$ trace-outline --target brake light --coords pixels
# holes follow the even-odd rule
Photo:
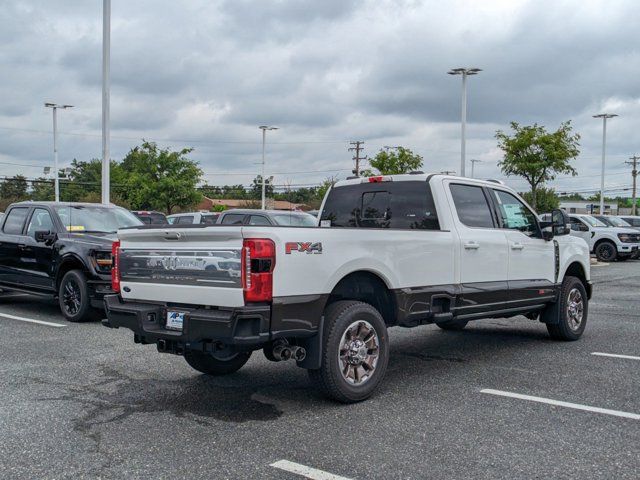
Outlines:
[[[269,239],[244,239],[243,244],[241,267],[241,271],[244,299],[247,302],[268,302],[272,300],[273,288],[273,272],[275,265],[275,245],[273,241]]]
[[[112,257],[111,280],[112,290],[117,293],[121,292],[120,291],[120,281],[119,262],[120,244],[120,240],[115,240],[112,245]]]
[[[371,177],[367,177],[368,182],[371,183],[379,183],[384,182],[391,181],[391,177],[387,176],[373,176]]]

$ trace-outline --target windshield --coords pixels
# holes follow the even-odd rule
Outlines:
[[[54,208],[65,228],[69,232],[106,233],[114,233],[120,228],[142,225],[142,223],[138,218],[128,211],[119,207],[83,206],[59,206]]]
[[[585,216],[580,217],[580,218],[591,226],[594,227],[607,227],[607,225],[594,217],[585,215]]]
[[[602,220],[611,225],[615,227],[630,227],[631,225],[622,219],[617,217],[609,216],[602,218]]]
[[[298,226],[309,227],[317,225],[317,218],[305,213],[289,213],[285,214],[278,214],[272,215],[273,220],[280,226]]]

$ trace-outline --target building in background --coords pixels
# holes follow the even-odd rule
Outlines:
[[[226,209],[239,208],[260,208],[260,200],[232,199],[212,199],[205,196],[197,208],[198,210],[205,211],[210,211],[216,207],[222,206]],[[305,204],[296,203],[280,200],[266,199],[266,209],[271,210],[296,211],[303,211],[310,210],[311,207]]]

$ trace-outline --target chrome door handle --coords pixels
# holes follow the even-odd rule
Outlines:
[[[464,244],[464,248],[470,250],[475,250],[479,248],[480,247],[479,243],[478,243],[474,241],[471,241]]]
[[[511,249],[514,250],[522,250],[524,249],[524,245],[520,243],[512,243],[511,245]]]

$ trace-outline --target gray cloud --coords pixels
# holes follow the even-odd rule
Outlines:
[[[494,132],[512,120],[555,127],[568,118],[582,134],[582,155],[576,163],[582,179],[560,179],[555,183],[562,188],[597,186],[601,124],[590,117],[602,109],[613,109],[621,115],[609,128],[610,185],[630,183],[622,161],[638,151],[636,130],[640,116],[640,52],[636,38],[640,22],[635,1],[439,2],[397,1],[304,1],[194,0],[179,2],[114,2],[112,24],[112,155],[119,159],[143,137],[178,148],[188,144],[196,149],[192,155],[207,172],[256,172],[260,154],[259,123],[278,124],[282,129],[269,136],[268,165],[272,172],[310,172],[277,176],[298,183],[320,182],[335,167],[344,177],[351,167],[348,139],[363,139],[369,156],[385,145],[405,145],[424,156],[427,170],[458,169],[459,155],[460,78],[445,74],[450,67],[479,66],[485,71],[469,80],[468,156],[486,161],[476,167],[487,177],[499,177]],[[60,114],[61,159],[99,157],[100,151],[101,59],[101,9],[98,1],[7,1],[0,12],[0,162],[42,164],[51,159],[51,114],[41,106],[45,100],[76,104],[76,108]],[[251,175],[209,176],[213,182],[249,183]],[[0,176],[21,171],[19,167],[0,164]],[[37,166],[26,172],[36,175]]]

